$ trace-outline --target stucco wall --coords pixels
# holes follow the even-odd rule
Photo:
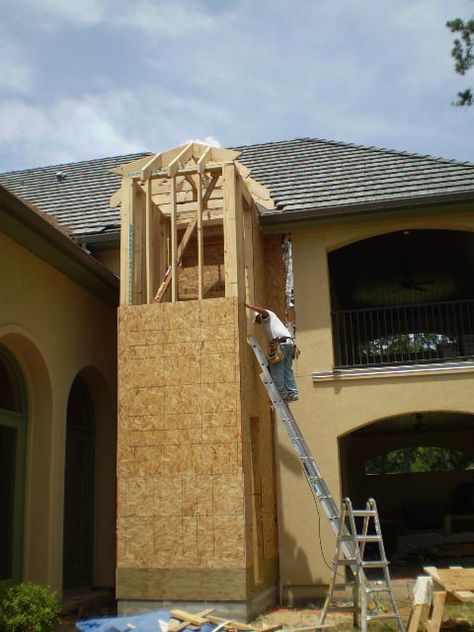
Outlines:
[[[338,439],[358,428],[389,416],[417,411],[454,411],[474,413],[473,389],[474,373],[459,375],[392,377],[385,379],[375,379],[321,382],[313,381],[312,372],[333,370],[333,360],[327,252],[355,241],[386,232],[411,228],[432,228],[466,230],[474,230],[472,215],[457,213],[453,208],[443,214],[425,214],[412,212],[411,217],[389,218],[377,221],[355,220],[345,224],[329,222],[319,227],[294,227],[292,232],[294,261],[297,341],[302,353],[295,365],[296,378],[300,391],[300,400],[291,406],[301,429],[336,500],[340,499],[341,481]],[[331,561],[335,540],[323,516],[318,531],[318,517],[309,489],[285,432],[279,427],[277,456],[279,483],[280,571],[283,597],[287,601],[317,594],[315,587],[328,581],[330,571],[321,556],[319,537],[327,560]]]
[[[0,259],[3,272],[0,278],[0,343],[10,349],[21,368],[26,384],[28,405],[27,456],[24,544],[24,579],[52,584],[56,590],[62,591],[62,529],[67,400],[74,378],[80,373],[88,385],[93,399],[96,427],[96,471],[94,584],[101,586],[112,586],[114,581],[115,405],[116,309],[7,238],[0,234]]]

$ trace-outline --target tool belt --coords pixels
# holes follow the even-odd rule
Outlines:
[[[269,351],[267,357],[268,362],[271,364],[277,364],[283,360],[283,353],[280,347],[280,339],[274,339],[269,344]]]

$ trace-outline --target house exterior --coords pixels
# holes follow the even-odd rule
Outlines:
[[[301,353],[294,367],[301,397],[291,408],[335,498],[348,495],[359,505],[370,495],[377,499],[388,551],[396,553],[397,538],[409,528],[472,530],[472,511],[459,504],[458,489],[473,488],[473,470],[467,467],[474,429],[474,302],[472,276],[474,249],[474,165],[309,138],[289,141],[222,150],[192,144],[157,154],[141,154],[0,175],[0,183],[68,227],[79,248],[60,236],[102,282],[100,289],[82,291],[73,278],[70,293],[54,298],[58,280],[45,281],[30,268],[15,264],[15,248],[26,258],[38,257],[27,239],[18,244],[5,223],[6,244],[14,240],[7,264],[23,276],[6,284],[11,314],[2,299],[4,366],[15,364],[32,390],[23,348],[8,328],[57,330],[35,342],[33,356],[56,352],[56,373],[50,375],[56,413],[41,413],[51,426],[50,453],[27,434],[22,504],[28,517],[14,550],[23,551],[22,576],[62,588],[66,551],[51,534],[63,533],[67,419],[83,418],[77,425],[87,432],[87,413],[68,414],[68,397],[81,411],[93,409],[96,432],[95,485],[103,485],[94,506],[92,540],[94,568],[99,568],[98,551],[110,551],[102,572],[75,581],[97,586],[112,585],[111,568],[115,567],[116,594],[123,612],[146,609],[158,604],[216,603],[222,610],[249,617],[276,601],[290,604],[320,596],[326,589],[334,539],[324,519],[320,520],[290,442],[272,412],[246,337],[254,332],[243,302],[265,305],[294,323]],[[101,376],[118,396],[116,559],[111,531],[112,512],[101,518],[103,506],[116,496],[108,467],[113,463],[115,420],[113,405],[102,409],[85,366],[102,365]],[[48,479],[52,518],[41,525],[50,547],[41,547],[41,573],[35,570],[28,525],[40,520],[31,486],[40,482],[40,473]],[[456,451],[458,461],[414,473],[408,460],[415,447]],[[95,259],[121,278],[118,345],[112,333],[115,306],[103,284],[107,274]],[[61,306],[41,319],[22,306],[31,286],[45,298],[43,306]],[[387,452],[404,459],[403,467],[388,470],[380,465]],[[9,427],[8,414],[14,411],[30,425],[30,405],[6,412],[2,427]],[[291,234],[291,269],[282,245]],[[118,351],[118,391],[113,382],[115,347]],[[99,409],[109,438],[100,437]],[[27,208],[7,192],[12,208]],[[107,453],[107,473],[99,469]],[[72,389],[77,374],[82,381]]]
[[[114,581],[115,547],[116,375],[116,307],[118,300],[118,280],[105,268],[82,250],[42,213],[0,186],[1,259],[2,263],[0,347],[0,424],[2,529],[1,546],[1,580],[26,580],[50,584],[58,590],[70,588],[89,580],[98,586],[110,586]]]

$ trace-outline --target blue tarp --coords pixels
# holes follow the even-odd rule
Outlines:
[[[169,622],[170,616],[168,611],[158,610],[141,614],[130,616],[92,619],[76,622],[76,627],[82,632],[161,632],[159,621]],[[201,632],[211,632],[215,626],[210,624],[205,624],[201,626]]]

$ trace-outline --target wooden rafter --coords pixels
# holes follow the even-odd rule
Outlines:
[[[194,143],[189,143],[170,163],[167,168],[168,175],[171,177],[175,176],[180,168],[184,166],[193,156],[194,150]]]
[[[206,166],[210,159],[211,155],[211,148],[209,145],[200,157],[197,162],[197,170],[199,174],[203,174],[204,171]]]

